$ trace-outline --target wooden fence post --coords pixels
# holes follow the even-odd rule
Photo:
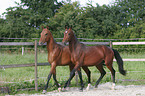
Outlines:
[[[112,42],[111,40],[109,44],[112,49],[113,45],[112,47]]]
[[[38,87],[37,78],[37,40],[35,40],[35,90],[38,91]]]
[[[24,47],[22,47],[22,57],[24,53]]]

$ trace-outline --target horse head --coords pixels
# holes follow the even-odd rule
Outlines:
[[[48,41],[51,35],[51,31],[50,33],[48,25],[45,29],[42,25],[42,29],[43,29],[41,33],[41,36],[39,41],[39,45],[43,45],[44,43]]]
[[[66,45],[67,42],[69,42],[74,34],[72,30],[72,27],[69,28],[69,30],[66,26],[65,28],[64,37],[62,43]]]

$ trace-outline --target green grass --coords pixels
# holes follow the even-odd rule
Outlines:
[[[138,59],[144,59],[145,55],[145,51],[137,53],[135,53],[134,52],[130,53],[124,52],[120,53],[121,57],[125,59],[131,59],[129,58],[133,59],[131,58]]]
[[[24,54],[23,56],[20,54],[0,54],[0,65],[4,65],[15,64],[21,64],[34,63],[35,61],[35,56],[36,55],[32,54],[28,53],[30,54]],[[47,54],[42,54],[42,53],[38,55],[38,60],[39,64],[41,62],[47,62]]]
[[[23,93],[34,93],[37,91],[17,91],[17,89],[34,88],[35,84],[34,83],[34,67],[24,67],[20,68],[16,68],[0,69],[0,86],[8,86],[10,89],[12,94]],[[139,61],[131,62],[126,62],[128,61],[124,62],[124,69],[128,71],[127,76],[123,76],[119,73],[118,72],[118,66],[115,61],[113,64],[114,68],[116,71],[116,84],[127,85],[140,85],[145,84],[145,75],[144,77],[145,71],[145,62],[142,61],[138,62]],[[26,54],[22,56],[23,55],[17,54],[1,54],[0,57],[0,65],[17,64],[34,63],[35,59],[34,54]],[[39,87],[43,87],[45,84],[50,70],[50,66],[39,66],[38,69],[38,85]],[[63,86],[65,82],[69,77],[69,70],[68,66],[58,66],[56,69],[57,75],[57,79],[62,86]],[[100,74],[96,67],[89,67],[89,68],[91,71],[91,77],[92,85],[94,85],[98,78],[99,78]],[[144,58],[145,56],[144,51],[143,53],[133,54],[121,53],[122,58]],[[104,69],[105,69],[107,73],[104,77],[100,83],[111,82],[112,82],[111,77],[111,73],[108,72],[110,72],[104,65]],[[38,62],[47,62],[47,54],[45,53],[46,54],[39,53],[38,56]],[[48,92],[57,88],[58,87],[54,86],[54,81],[52,77],[49,84]],[[87,77],[84,72],[85,71],[82,71],[83,77],[84,83],[85,81],[85,86],[87,86]],[[76,86],[75,78],[74,78],[71,83],[71,86]],[[1,81],[8,82],[14,82],[12,83],[4,83]],[[130,81],[132,80],[140,80],[138,81]],[[140,71],[138,72],[131,72],[133,71]],[[39,90],[42,91],[42,90],[43,89]],[[121,81],[124,80],[126,81]]]

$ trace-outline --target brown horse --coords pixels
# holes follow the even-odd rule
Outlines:
[[[50,31],[49,32],[49,28],[47,25],[47,28],[44,28],[42,25],[43,31],[41,33],[41,37],[39,41],[39,45],[43,45],[46,41],[47,43],[48,58],[48,62],[52,65],[51,66],[50,72],[48,76],[47,82],[43,91],[43,93],[45,93],[47,88],[48,88],[48,84],[50,79],[53,73],[53,78],[58,88],[59,86],[58,81],[56,79],[56,66],[62,66],[69,65],[70,73],[74,67],[74,65],[71,61],[71,58],[69,48],[68,46],[64,46],[57,44],[57,43],[54,39]],[[82,67],[83,69],[86,73],[88,77],[88,83],[90,83],[90,69],[89,71],[88,67],[84,66]],[[80,71],[81,72],[79,68],[78,71],[77,69],[80,79],[81,81],[82,79],[80,75]],[[74,76],[76,74],[73,74],[73,78]]]
[[[70,77],[66,83],[65,84],[64,88],[66,88],[69,84],[69,83],[73,77],[74,72],[79,68],[82,66],[96,66],[96,68],[100,71],[101,75],[99,79],[97,81],[95,85],[96,88],[97,86],[106,73],[104,69],[103,70],[103,66],[104,62],[107,67],[111,72],[113,79],[113,86],[115,86],[115,71],[112,65],[113,65],[113,61],[114,55],[119,67],[119,71],[122,75],[126,75],[126,72],[123,67],[123,61],[120,55],[116,50],[109,47],[103,45],[91,46],[87,46],[79,42],[71,28],[67,29],[66,27],[64,34],[64,37],[62,42],[64,43],[69,42],[69,47],[71,54],[71,58],[72,62],[76,65],[75,66],[71,73]],[[81,89],[83,89],[83,84],[81,81]],[[114,90],[114,87],[113,88]]]

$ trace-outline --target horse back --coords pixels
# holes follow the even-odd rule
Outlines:
[[[98,45],[96,46],[86,46],[86,48],[84,50],[85,55],[84,58],[84,65],[89,66],[89,65],[92,66],[96,64],[96,65],[101,63],[103,60],[104,62],[107,56],[110,56],[111,53],[112,55],[113,50],[112,52],[111,48],[108,47],[103,45]]]

